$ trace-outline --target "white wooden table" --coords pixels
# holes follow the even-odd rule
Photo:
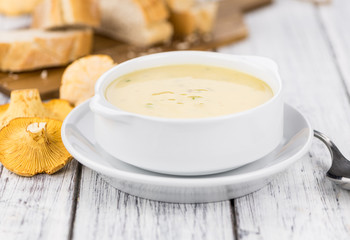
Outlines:
[[[142,199],[121,192],[108,185],[98,174],[79,164],[74,160],[63,170],[51,176],[41,175],[30,178],[20,177],[0,167],[0,240],[17,239],[205,239],[240,239],[244,240],[257,239],[301,239],[334,240],[350,239],[350,192],[338,188],[330,183],[325,177],[325,173],[330,165],[330,155],[320,142],[315,141],[309,153],[298,162],[263,189],[247,196],[229,201],[205,204],[170,204]],[[246,54],[266,56],[275,59],[279,64],[285,88],[285,101],[296,107],[308,117],[314,128],[326,133],[335,141],[346,156],[350,156],[350,118],[350,0],[334,0],[332,5],[316,6],[304,1],[292,0],[276,0],[275,4],[251,13],[245,17],[251,33],[249,38],[237,44],[219,49],[217,51],[235,54]],[[2,96],[3,102],[8,100]]]

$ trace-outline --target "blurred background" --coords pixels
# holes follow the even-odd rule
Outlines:
[[[110,56],[116,64],[135,57],[158,52],[177,50],[213,50],[230,48],[230,52],[242,54],[254,54],[274,57],[270,48],[276,49],[277,45],[272,46],[267,34],[279,27],[272,38],[284,47],[283,55],[300,40],[292,41],[288,36],[291,31],[298,31],[298,34],[307,34],[315,29],[314,16],[321,21],[328,16],[322,12],[340,11],[346,16],[349,9],[347,1],[313,0],[186,0],[149,0],[145,1],[129,0],[75,0],[71,1],[59,0],[0,0],[0,41],[7,44],[0,45],[0,92],[9,95],[12,90],[27,88],[38,88],[43,99],[58,97],[64,70],[73,61],[89,54],[104,54]],[[266,43],[266,51],[246,49],[244,44],[247,40],[250,44],[260,41]],[[339,20],[339,23],[343,24],[344,20]],[[242,46],[237,49],[235,45]],[[328,24],[324,19],[324,24]]]

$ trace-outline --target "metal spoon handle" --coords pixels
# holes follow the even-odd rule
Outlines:
[[[327,177],[335,183],[346,189],[350,189],[350,161],[346,159],[340,151],[336,146],[327,136],[322,133],[318,131],[314,130],[314,136],[319,139],[326,145],[330,152],[332,160],[332,164],[330,169],[329,169],[327,173]]]
[[[339,150],[336,146],[331,140],[330,138],[329,138],[324,134],[316,130],[314,130],[314,136],[320,140],[326,145],[330,152],[332,158],[341,156],[342,158],[343,156]]]

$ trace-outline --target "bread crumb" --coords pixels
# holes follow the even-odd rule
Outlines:
[[[40,75],[41,79],[47,79],[48,75],[48,71],[47,70],[43,70]]]
[[[208,33],[206,35],[205,33],[202,37],[202,38],[204,42],[208,42],[212,41],[213,37],[212,34]]]
[[[18,76],[20,75],[16,74],[10,72],[8,75],[8,77],[12,78],[12,79],[16,80],[20,77]]]
[[[151,53],[149,54],[153,53],[156,53],[161,52],[162,49],[159,47],[155,47],[148,49],[147,53]]]
[[[189,35],[185,38],[186,42],[193,43],[197,42],[199,41],[199,37],[197,33],[193,33]]]
[[[188,42],[181,42],[177,44],[176,45],[176,49],[181,50],[189,49],[190,45],[190,43]]]
[[[166,47],[170,47],[172,45],[173,41],[169,40],[169,41],[164,42],[163,46]]]
[[[135,57],[136,55],[136,53],[132,51],[128,51],[126,55],[128,59],[129,58],[130,59]]]

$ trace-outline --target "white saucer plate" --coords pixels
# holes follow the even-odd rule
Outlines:
[[[89,107],[89,100],[77,107],[68,115],[63,124],[62,129],[62,136],[63,142],[67,149],[75,159],[85,166],[101,174],[102,177],[114,187],[124,192],[144,198],[160,201],[182,203],[196,203],[220,201],[240,197],[255,191],[261,188],[271,181],[275,175],[285,170],[304,155],[310,148],[313,136],[313,131],[308,121],[302,114],[292,107],[285,103],[284,122],[284,135],[281,144],[272,152],[266,156],[254,162],[244,166],[227,172],[216,174],[190,177],[186,176],[177,176],[160,174],[144,170],[125,163],[113,157],[102,151],[100,147],[95,144],[94,131],[94,117]]]

